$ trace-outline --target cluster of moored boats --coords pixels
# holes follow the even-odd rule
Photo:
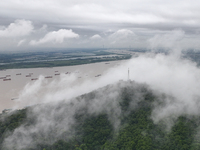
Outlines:
[[[11,81],[11,75],[7,75],[3,77],[0,77],[0,81],[2,79],[4,81]],[[28,73],[30,74],[25,75],[25,77],[32,77],[33,73]],[[60,75],[59,71],[55,71],[54,75],[56,76]],[[46,76],[44,77],[48,79],[49,78],[53,78],[53,76]],[[32,81],[37,80],[39,79],[37,78],[31,78]],[[17,73],[16,76],[18,76],[22,75],[22,73]],[[94,77],[99,77],[102,75],[100,74],[99,74]],[[64,74],[69,74],[72,72],[67,72]],[[76,72],[74,73],[79,73],[77,72]],[[81,78],[80,76],[79,78]]]
[[[11,75],[7,75],[4,77],[0,77],[0,79],[3,79],[3,81],[10,81],[11,79]]]
[[[2,79],[4,81],[10,81],[11,79],[11,75],[7,75],[3,77],[0,77],[0,81]],[[30,74],[25,75],[25,77],[32,77],[33,73],[28,73]],[[54,75],[57,76],[61,74],[57,71],[56,70]],[[53,78],[53,76],[45,76],[45,78]],[[31,78],[31,80],[38,80],[38,78]],[[22,75],[22,73],[17,73],[16,76]],[[65,74],[70,74],[70,72],[66,72]]]

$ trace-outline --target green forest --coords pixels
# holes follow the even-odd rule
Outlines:
[[[120,119],[120,126],[114,127],[109,114],[103,111],[96,113],[88,113],[90,105],[80,107],[74,115],[75,124],[73,126],[73,135],[68,138],[69,131],[62,129],[62,138],[57,139],[54,143],[48,144],[48,139],[44,136],[35,134],[36,144],[22,149],[27,150],[196,150],[200,149],[200,140],[197,135],[200,124],[200,116],[191,116],[183,115],[178,117],[174,122],[173,126],[168,131],[164,121],[161,120],[159,123],[155,124],[151,117],[151,116],[155,101],[159,101],[157,97],[147,85],[142,84],[138,84],[132,81],[121,81],[113,85],[109,85],[99,90],[104,93],[109,92],[112,87],[115,92],[117,87],[119,94],[116,100],[121,112],[117,119]],[[4,140],[23,124],[25,127],[34,126],[35,120],[28,115],[31,111],[32,108],[25,108],[27,109],[18,110],[8,114],[1,114],[0,125],[0,150],[9,150],[4,144]],[[82,95],[77,98],[79,103],[83,98],[89,104],[99,97],[98,90]],[[78,103],[61,103],[58,108],[65,107],[64,105],[75,105]],[[138,99],[138,93],[140,93],[140,98]],[[53,128],[51,132],[55,132]],[[38,105],[33,107],[39,107]],[[135,104],[134,101],[137,101]]]

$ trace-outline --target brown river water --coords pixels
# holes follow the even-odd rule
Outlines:
[[[40,75],[42,75],[45,77],[49,76],[50,77],[45,79],[50,80],[54,80],[60,76],[62,74],[76,73],[80,79],[79,82],[80,82],[88,78],[100,78],[106,71],[115,66],[120,65],[118,64],[124,61],[113,61],[111,62],[105,62],[89,64],[72,66],[57,67],[49,68],[39,68],[19,69],[12,69],[4,70],[0,71],[0,112],[1,114],[2,110],[11,108],[16,105],[17,101],[16,100],[23,89],[27,83],[31,82],[35,82]]]

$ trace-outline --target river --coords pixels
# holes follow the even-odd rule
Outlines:
[[[76,73],[79,78],[80,78],[80,82],[88,78],[101,78],[106,71],[115,66],[119,65],[122,61],[113,61],[111,62],[105,62],[89,64],[80,65],[72,66],[57,67],[49,68],[39,68],[19,69],[15,69],[1,70],[0,73],[0,113],[3,111],[1,110],[13,108],[14,105],[16,105],[17,101],[16,101],[20,93],[28,82],[35,82],[40,75],[43,75],[48,80],[54,80],[60,76],[62,74]]]

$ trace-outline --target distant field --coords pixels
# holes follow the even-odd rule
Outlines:
[[[47,67],[68,66],[85,64],[92,63],[108,61],[114,61],[119,60],[130,59],[132,55],[130,54],[122,53],[124,54],[110,52],[102,50],[84,50],[80,51],[66,51],[46,52],[35,52],[23,53],[5,54],[1,54],[0,57],[0,69],[6,69],[27,68],[32,68]]]

